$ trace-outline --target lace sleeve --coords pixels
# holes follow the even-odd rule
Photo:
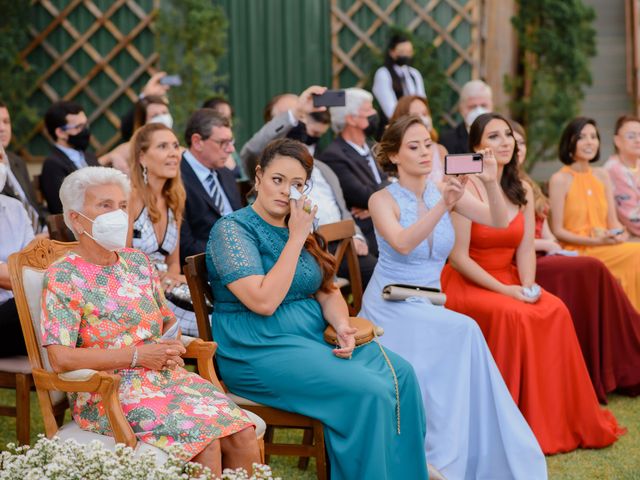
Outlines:
[[[215,272],[210,272],[210,275],[218,276],[222,284],[225,285],[242,278],[253,275],[265,275],[262,259],[258,246],[259,242],[255,232],[251,231],[241,224],[234,218],[222,218],[216,222],[212,230],[208,246],[210,256]]]

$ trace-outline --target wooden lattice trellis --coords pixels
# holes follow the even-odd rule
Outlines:
[[[362,65],[363,51],[369,49],[380,54],[386,47],[386,39],[379,31],[391,25],[401,26],[411,32],[426,32],[436,50],[446,48],[450,51],[443,65],[447,78],[448,86],[457,94],[464,83],[472,78],[478,78],[481,72],[482,47],[480,18],[481,0],[356,0],[349,2],[338,0],[331,0],[332,68],[334,88],[354,86],[362,86],[366,83],[369,73]],[[453,125],[457,105],[453,104],[443,115],[446,121]],[[459,31],[463,31],[463,35],[457,35]]]
[[[30,93],[31,98],[39,98],[34,102],[41,113],[49,106],[41,104],[64,100],[76,100],[79,96],[91,123],[106,121],[113,128],[103,128],[93,131],[92,146],[98,154],[107,151],[118,143],[120,120],[114,108],[114,104],[125,97],[129,106],[137,100],[137,93],[133,87],[155,72],[154,68],[159,56],[154,51],[144,56],[134,42],[142,35],[152,35],[151,28],[159,6],[159,0],[147,0],[146,10],[137,0],[115,0],[108,2],[97,0],[70,0],[63,9],[58,8],[55,2],[48,0],[34,0],[31,9],[42,8],[51,18],[46,26],[30,26],[29,33],[33,39],[21,54],[23,61],[30,64],[34,61],[34,56],[47,56],[38,63],[46,65]],[[29,143],[42,139],[37,137],[45,135],[44,122],[40,121],[27,136]],[[99,33],[104,36],[104,31],[109,33],[109,47],[100,52],[93,41]],[[128,68],[117,70],[113,65],[115,59],[124,52],[128,53],[126,61],[132,65]],[[71,44],[57,49],[52,39],[54,35],[70,38]],[[135,17],[133,28],[122,28],[114,19],[114,15],[121,19],[126,16],[128,24]],[[95,83],[96,79],[104,74],[109,80],[108,85],[97,91]],[[75,55],[85,57],[76,61],[91,65],[82,72],[72,64]],[[64,82],[57,81],[57,76],[63,73],[69,88],[60,87]],[[83,29],[80,23],[88,26]],[[74,15],[74,22],[69,18]]]

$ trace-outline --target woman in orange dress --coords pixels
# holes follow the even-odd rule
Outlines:
[[[531,187],[519,181],[515,138],[506,119],[494,112],[477,117],[470,130],[470,143],[475,151],[491,147],[496,157],[501,183],[511,220],[506,230],[480,225],[454,214],[453,218],[456,240],[450,259],[442,274],[442,286],[447,295],[447,307],[474,318],[481,328],[507,386],[546,454],[565,452],[581,447],[598,448],[612,444],[623,431],[611,413],[600,408],[583,359],[569,312],[561,300],[535,285],[534,213]],[[467,188],[480,199],[487,199],[482,183],[470,179]]]
[[[564,248],[578,251],[582,255],[592,256],[601,260],[619,281],[634,307],[640,311],[640,243],[627,242],[629,235],[616,216],[612,185],[607,172],[601,168],[591,168],[589,164],[599,159],[600,138],[595,121],[589,118],[579,117],[569,122],[562,135],[559,148],[560,159],[565,165],[551,177],[549,184],[549,193],[551,208],[551,230]]]

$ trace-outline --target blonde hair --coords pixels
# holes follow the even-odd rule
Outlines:
[[[163,130],[173,132],[169,127],[159,123],[151,123],[144,126],[137,130],[131,140],[129,163],[131,183],[134,191],[138,194],[147,208],[150,218],[153,223],[159,222],[161,218],[161,213],[157,208],[155,200],[151,191],[144,182],[143,167],[140,162],[140,158],[142,154],[147,152],[151,145],[153,135],[157,132]],[[179,226],[185,206],[186,194],[181,178],[179,168],[176,177],[171,179],[167,179],[162,189],[162,193],[166,201],[167,205],[173,212]]]

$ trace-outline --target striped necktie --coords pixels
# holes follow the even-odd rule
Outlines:
[[[208,192],[212,199],[215,208],[221,214],[223,213],[224,205],[221,188],[217,180],[217,171],[211,170],[209,174],[205,179],[206,185],[207,183]]]

